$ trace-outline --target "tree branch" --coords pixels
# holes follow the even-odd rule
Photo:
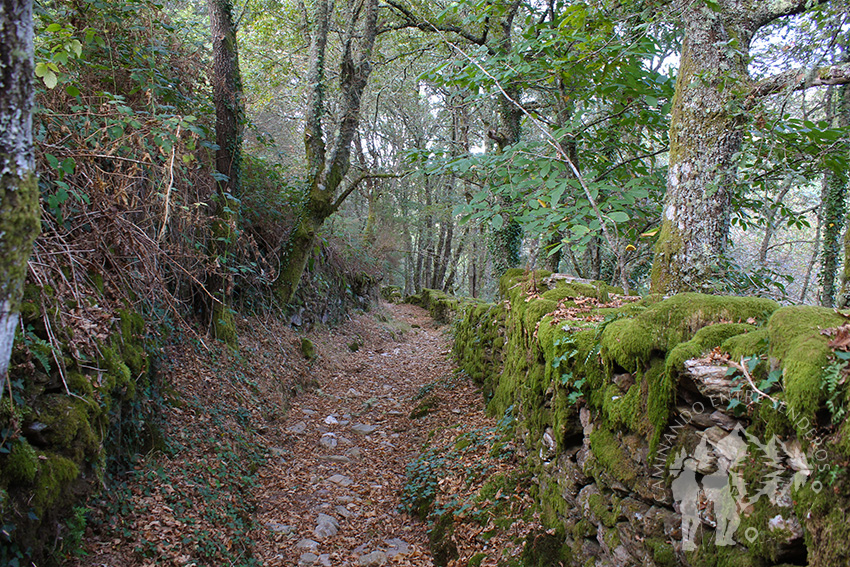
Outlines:
[[[817,86],[850,84],[850,62],[845,64],[823,67],[810,71],[803,69],[796,69],[777,74],[757,82],[751,89],[747,97],[748,102],[753,103],[756,99],[782,92],[802,90]]]
[[[485,36],[476,36],[467,30],[450,24],[430,22],[416,17],[414,13],[408,8],[396,0],[386,0],[388,4],[400,14],[404,21],[400,24],[382,28],[380,32],[409,28],[416,28],[422,31],[431,33],[436,31],[455,34],[474,44],[481,45],[485,44]]]
[[[759,28],[777,19],[782,17],[800,14],[807,11],[815,6],[829,2],[829,0],[760,0],[755,3],[755,11],[753,20]]]
[[[362,173],[352,180],[350,184],[338,197],[331,208],[332,212],[336,212],[341,206],[345,200],[359,185],[362,181],[369,179],[376,179],[397,178],[402,176],[395,174],[370,174]]]

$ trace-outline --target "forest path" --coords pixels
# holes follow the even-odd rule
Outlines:
[[[401,565],[432,566],[425,525],[400,510],[400,494],[406,481],[405,468],[417,456],[430,431],[441,424],[459,423],[467,412],[481,412],[480,395],[470,383],[458,388],[453,403],[416,420],[409,416],[431,384],[452,376],[455,368],[449,357],[450,344],[445,327],[438,326],[423,309],[409,305],[389,305],[387,322],[376,327],[374,315],[363,315],[336,329],[327,342],[317,341],[320,363],[311,369],[318,388],[296,395],[277,432],[268,435],[273,457],[260,472],[258,522],[267,528],[257,543],[256,556],[263,565]]]

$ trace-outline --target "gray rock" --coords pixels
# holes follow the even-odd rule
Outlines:
[[[305,432],[307,428],[307,422],[301,421],[287,428],[287,432],[294,434],[299,435]]]
[[[318,559],[317,555],[311,552],[301,554],[299,561],[299,566],[305,566],[314,565]]]
[[[351,427],[351,430],[359,434],[363,435],[367,435],[372,433],[378,429],[378,426],[365,424],[356,424]]]
[[[333,449],[337,447],[338,443],[338,439],[334,433],[324,433],[320,439],[320,444],[325,447],[329,449]]]
[[[346,450],[345,454],[352,459],[357,460],[362,459],[362,453],[359,447],[353,447]]]
[[[398,538],[390,538],[383,541],[389,546],[386,552],[387,558],[392,558],[397,555],[404,556],[410,553],[410,547],[408,543]]]
[[[306,539],[306,538],[299,541],[296,545],[296,549],[303,549],[312,551],[316,551],[318,549],[319,543],[311,539]]]
[[[332,462],[343,463],[349,463],[353,460],[346,456],[340,455],[326,455],[324,456],[320,456],[320,459]]]
[[[317,525],[313,532],[315,537],[320,541],[336,535],[339,530],[339,525],[337,520],[333,517],[326,514],[319,514],[317,521]]]
[[[324,567],[331,567],[330,559],[330,555],[328,554],[323,554],[318,557],[318,563]]]
[[[357,563],[362,567],[376,567],[385,565],[388,559],[386,553],[379,551],[374,551],[368,554],[360,556]]]
[[[326,479],[330,482],[336,484],[340,486],[347,487],[353,484],[353,481],[348,477],[340,474],[336,474]]]
[[[293,526],[283,524],[275,522],[269,522],[264,525],[271,531],[275,533],[281,533],[285,535],[291,534],[294,530]]]
[[[355,514],[354,513],[345,507],[340,505],[336,505],[334,509],[338,514],[347,519],[353,516]]]

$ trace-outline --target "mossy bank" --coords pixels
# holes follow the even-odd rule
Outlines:
[[[87,355],[74,340],[74,329],[60,327],[56,309],[54,291],[48,286],[39,287],[31,285],[26,287],[22,308],[22,320],[9,374],[9,389],[0,402],[0,474],[0,515],[2,519],[0,538],[0,563],[6,564],[27,558],[41,565],[58,563],[79,544],[80,533],[78,506],[84,502],[86,496],[100,489],[110,473],[127,467],[136,451],[153,448],[159,438],[156,401],[159,397],[152,373],[153,360],[145,347],[145,329],[142,317],[131,309],[120,310],[108,325],[112,333],[93,344]]]

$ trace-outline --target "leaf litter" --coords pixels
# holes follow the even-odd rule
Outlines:
[[[455,553],[446,560],[449,566],[466,565],[473,556],[484,567],[521,553],[525,535],[540,528],[517,451],[497,421],[485,415],[481,393],[451,362],[448,327],[440,327],[418,306],[385,304],[374,312],[356,315],[343,325],[298,334],[276,319],[255,317],[239,320],[240,354],[216,346],[211,354],[187,339],[166,346],[160,371],[164,381],[162,437],[130,470],[113,478],[113,490],[90,503],[83,552],[69,563],[76,566],[327,565],[391,565],[427,567],[436,564],[429,547],[429,524],[404,511],[402,500],[413,482],[409,465],[429,454],[448,456],[439,467],[428,522],[450,512],[453,527],[445,537]],[[302,335],[313,341],[319,356],[310,362],[300,353]],[[427,395],[432,404],[422,416],[411,417]],[[493,479],[501,479],[498,490],[492,489]]]

